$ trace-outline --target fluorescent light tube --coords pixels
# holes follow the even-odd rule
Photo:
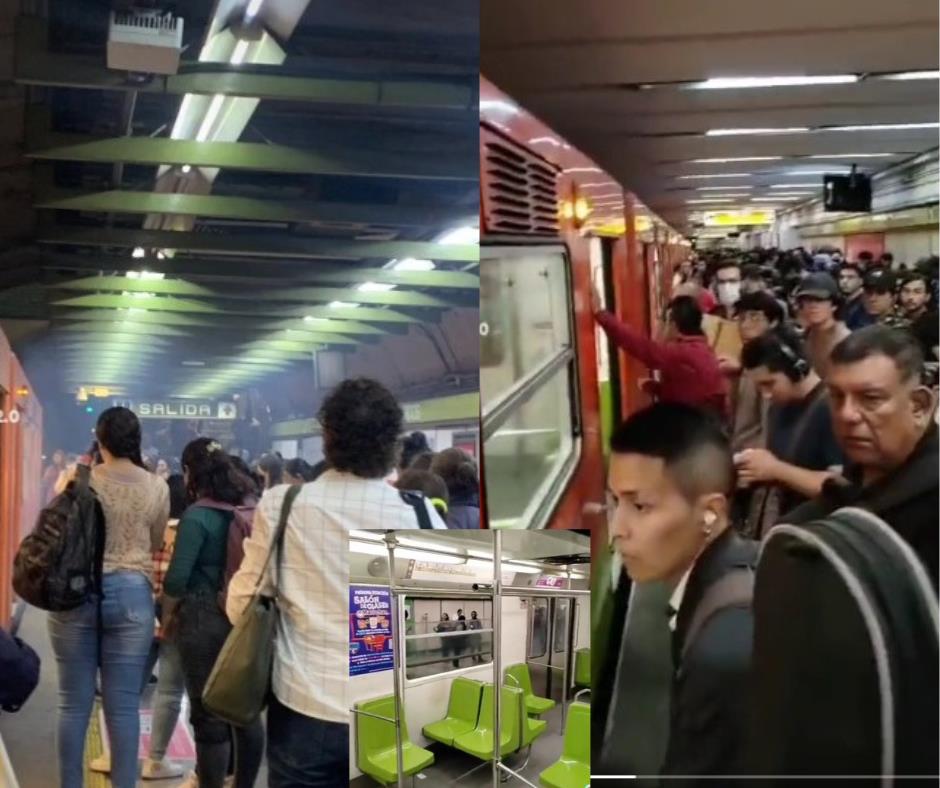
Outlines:
[[[782,127],[778,128],[741,128],[713,129],[705,131],[705,136],[724,136],[747,135],[764,135],[779,134],[802,133],[811,131],[808,127]]]
[[[735,77],[727,77],[713,78],[690,85],[689,89],[731,89],[800,86],[853,83],[859,81],[859,76],[852,74],[842,74],[840,75],[810,76]]]

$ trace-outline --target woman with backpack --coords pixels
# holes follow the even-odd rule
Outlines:
[[[239,529],[250,523],[254,501],[252,482],[239,472],[219,443],[209,438],[197,438],[186,446],[182,455],[182,466],[190,505],[179,522],[173,556],[164,581],[164,626],[176,640],[191,708],[190,720],[194,731],[200,788],[222,788],[227,772],[233,739],[235,747],[235,788],[252,788],[260,768],[264,745],[264,731],[260,720],[247,727],[234,729],[204,709],[201,699],[205,685],[231,627],[223,609],[228,567],[237,568],[240,555]]]
[[[169,495],[166,482],[145,469],[140,455],[141,429],[136,415],[126,408],[116,407],[102,411],[95,430],[102,462],[91,470],[91,485],[103,510],[105,530],[101,599],[93,599],[70,611],[49,613],[48,626],[59,670],[58,752],[61,788],[80,788],[83,784],[83,756],[88,723],[94,701],[96,675],[100,666],[103,704],[112,758],[112,785],[116,788],[134,788],[137,783],[141,682],[153,635],[154,609],[151,583],[152,553],[161,546],[169,514]]]

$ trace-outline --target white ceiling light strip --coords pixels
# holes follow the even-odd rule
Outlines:
[[[719,89],[739,89],[800,86],[843,84],[859,82],[859,76],[854,74],[839,74],[841,75],[809,76],[781,76],[759,77],[723,77],[713,78],[691,84],[686,89],[704,90]]]

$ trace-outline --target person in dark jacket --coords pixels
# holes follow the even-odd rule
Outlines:
[[[746,680],[750,659],[752,624],[749,602],[757,544],[738,537],[730,527],[729,509],[736,478],[729,442],[719,422],[711,414],[679,403],[659,403],[633,415],[613,432],[608,487],[616,505],[610,531],[627,573],[636,584],[667,582],[674,586],[664,624],[670,627],[673,664],[668,742],[661,773],[680,784],[694,784],[697,779],[732,774],[740,756]]]
[[[0,709],[5,712],[14,712],[19,710],[25,703],[39,682],[40,672],[40,659],[34,650],[19,638],[0,628]]]
[[[667,338],[665,342],[655,341],[637,329],[622,322],[609,312],[595,310],[595,319],[615,344],[626,353],[635,358],[651,370],[658,370],[661,377],[653,389],[659,401],[681,403],[710,409],[722,415],[726,415],[726,383],[717,358],[702,330],[702,311],[691,296],[680,296],[673,299],[669,304]],[[595,295],[595,305],[600,303]]]
[[[910,334],[877,324],[858,330],[832,350],[829,389],[834,431],[848,464],[843,478],[824,485],[821,495],[780,518],[783,523],[811,522],[845,505],[871,510],[898,532],[914,549],[937,587],[940,544],[937,518],[940,463],[937,426],[933,418],[935,406],[933,392],[921,383],[923,357],[917,342]]]
[[[476,529],[480,528],[479,479],[477,465],[471,456],[459,448],[452,447],[436,454],[431,461],[430,471],[443,479],[447,487],[449,497],[446,526],[451,529]]]
[[[842,320],[850,331],[869,325],[870,319],[865,309],[863,294],[863,272],[861,266],[855,263],[844,263],[839,270],[838,277],[839,289],[845,299],[842,306],[841,313]]]

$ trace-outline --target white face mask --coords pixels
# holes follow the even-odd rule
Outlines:
[[[724,307],[732,307],[740,298],[740,294],[741,286],[739,282],[725,282],[718,284],[717,289],[718,300]]]

